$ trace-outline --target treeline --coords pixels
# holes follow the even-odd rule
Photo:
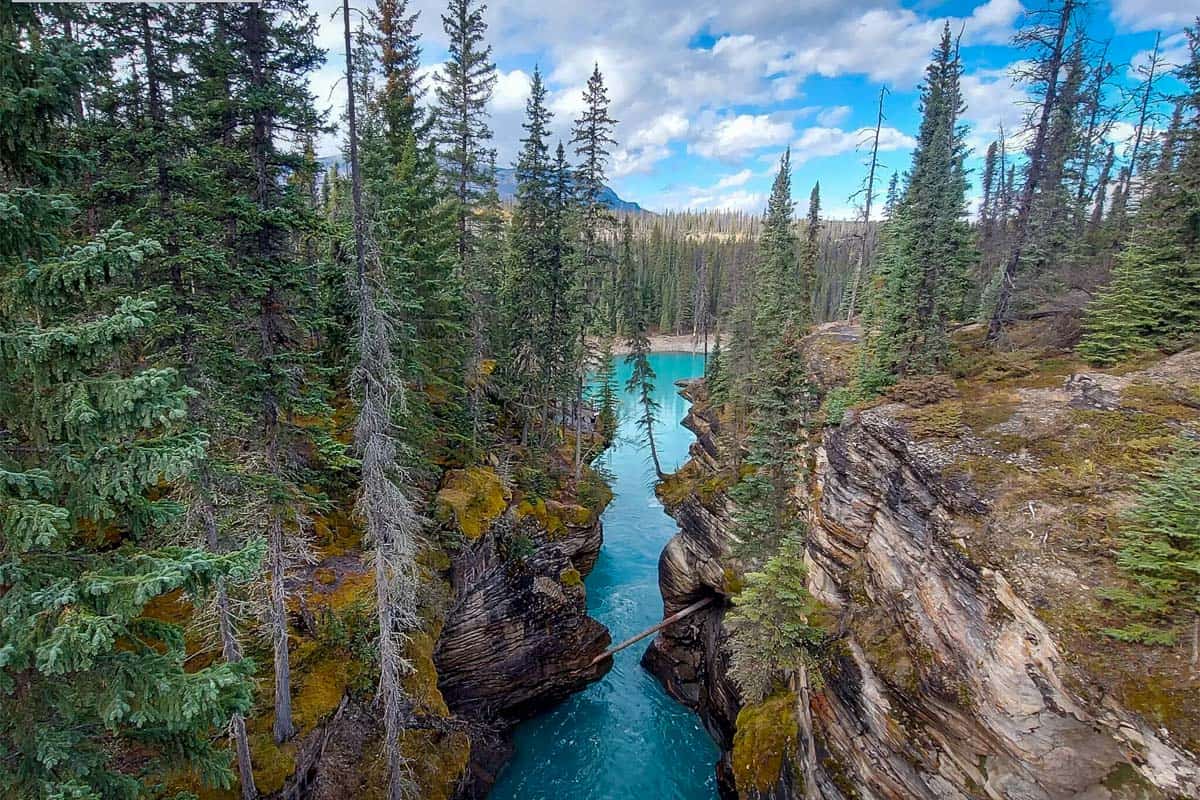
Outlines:
[[[276,744],[296,735],[291,686],[297,578],[308,567],[313,519],[352,514],[371,548],[376,589],[371,640],[390,799],[417,793],[400,742],[414,705],[404,690],[409,636],[419,624],[421,565],[433,490],[445,469],[509,455],[534,468],[569,450],[567,490],[578,490],[593,438],[582,436],[586,371],[614,329],[631,341],[648,434],[655,420],[646,339],[654,315],[634,279],[633,234],[599,202],[615,130],[600,69],[590,77],[570,142],[551,141],[545,84],[535,71],[517,166],[518,192],[511,212],[500,205],[486,108],[496,80],[481,2],[452,0],[441,19],[449,42],[449,61],[430,83],[421,78],[416,16],[403,0],[379,0],[358,25],[343,6],[347,75],[345,171],[319,170],[314,146],[331,127],[309,92],[309,77],[325,60],[315,42],[317,19],[300,0],[240,4],[20,5],[0,3],[0,494],[0,751],[0,794],[24,797],[127,798],[158,796],[181,774],[256,797],[247,722],[267,720]],[[612,435],[617,395],[610,370],[599,395],[601,434]],[[271,696],[256,697],[256,678]]]
[[[760,218],[741,212],[704,211],[694,212],[666,212],[662,214],[628,214],[635,238],[636,278],[642,292],[651,324],[661,333],[690,335],[699,343],[714,340],[723,313],[734,307],[747,288],[761,225]],[[812,300],[814,318],[822,323],[844,315],[844,300],[861,252],[865,249],[867,261],[871,259],[876,247],[878,224],[857,220],[820,220],[818,191],[817,217],[813,227],[817,234],[816,288]],[[807,239],[807,220],[801,222],[798,241]]]

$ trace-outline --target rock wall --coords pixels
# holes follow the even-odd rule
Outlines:
[[[584,579],[594,565],[603,540],[598,508],[577,523],[552,524],[553,534],[531,514],[522,517],[515,509],[499,520],[484,536],[454,559],[450,574],[454,597],[434,653],[439,687],[451,711],[484,734],[473,737],[470,770],[459,796],[465,798],[484,797],[510,753],[506,733],[512,725],[556,704],[603,676],[611,666],[611,659],[592,666],[589,662],[612,642],[607,628],[587,615]],[[531,542],[533,551],[521,558],[510,552],[516,541]]]
[[[813,446],[809,556],[810,590],[834,612],[834,643],[809,698],[817,758],[809,767],[822,800],[929,798],[1004,798],[1011,800],[1200,797],[1200,767],[1194,754],[1079,672],[1045,622],[1044,599],[1033,601],[1021,560],[993,558],[989,550],[1000,537],[1023,537],[1027,530],[1001,526],[991,499],[958,467],[983,445],[965,433],[949,443],[917,440],[905,422],[907,408],[895,403],[848,414],[840,427],[826,429]],[[680,529],[660,560],[660,581],[667,614],[706,594],[729,598],[739,565],[730,557],[731,510],[717,479],[720,459],[715,413],[701,405],[687,421],[697,435],[690,464],[663,486]],[[723,797],[738,797],[729,770],[740,701],[725,675],[723,608],[717,608],[661,633],[642,661],[676,698],[696,710],[725,751],[720,767]],[[753,797],[803,797],[803,750],[792,719],[779,777]],[[1065,382],[1064,407],[1077,408],[1093,403],[1085,389],[1097,381],[1075,376]]]

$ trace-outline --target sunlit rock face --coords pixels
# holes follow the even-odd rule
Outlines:
[[[1078,652],[1064,648],[1062,629],[1048,622],[1067,591],[1094,598],[1094,552],[1064,545],[1048,555],[1047,536],[1059,535],[1066,505],[1046,489],[1031,507],[1012,510],[1013,486],[1038,489],[1039,464],[1019,436],[1059,437],[1069,450],[1072,414],[1082,413],[1092,426],[1107,423],[1085,415],[1140,413],[1125,389],[1142,379],[1080,374],[1042,382],[1052,388],[1003,387],[1004,413],[968,410],[961,429],[938,436],[916,435],[913,410],[898,401],[847,414],[841,425],[815,434],[804,493],[809,497],[809,589],[833,611],[834,641],[810,699],[817,759],[806,765],[801,746],[786,754],[774,783],[740,797],[803,798],[803,771],[810,770],[820,798],[1008,798],[1012,800],[1200,797],[1200,767],[1176,731],[1152,723],[1114,696]],[[718,415],[698,402],[688,423],[697,436],[692,461],[664,491],[681,530],[662,555],[659,580],[668,614],[705,595],[729,598],[738,566],[729,548],[737,529],[723,488],[713,489],[721,457]],[[723,747],[723,796],[739,797],[730,769],[740,698],[726,676],[724,605],[717,604],[659,635],[643,662],[678,700],[696,709]],[[985,456],[1021,478],[1007,485],[993,476],[1009,472],[979,467]],[[1178,380],[1177,371],[1154,368],[1144,378]],[[1097,493],[1092,504],[1106,510],[1109,499]],[[997,452],[995,443],[1013,447],[1013,452]]]
[[[435,652],[441,690],[452,711],[475,715],[486,709],[491,716],[509,722],[521,720],[560,701],[602,676],[611,665],[611,660],[590,667],[590,661],[612,642],[606,628],[586,614],[586,596],[582,580],[594,563],[602,541],[600,522],[568,527],[553,538],[536,529],[528,535],[536,541],[536,551],[524,558],[505,557],[501,541],[505,532],[491,530],[476,546],[456,559],[453,568],[454,599]]]

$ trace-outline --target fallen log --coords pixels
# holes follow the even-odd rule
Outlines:
[[[589,663],[589,667],[611,657],[616,653],[649,636],[685,618],[695,612],[707,606],[712,602],[714,598],[710,596],[696,602],[662,620],[658,623],[630,638],[625,640],[596,657]]]

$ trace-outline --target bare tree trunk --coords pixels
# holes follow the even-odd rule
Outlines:
[[[281,743],[296,735],[292,717],[290,690],[290,670],[285,576],[286,570],[283,522],[278,509],[272,509],[269,516],[268,564],[270,572],[269,593],[269,609],[275,680],[274,695],[274,709],[275,713],[273,732],[276,743]]]
[[[416,537],[422,522],[411,500],[395,482],[404,476],[398,461],[397,443],[392,434],[393,414],[404,385],[390,346],[394,337],[388,321],[377,305],[366,265],[366,222],[362,204],[362,185],[358,153],[356,104],[349,2],[343,0],[344,39],[348,95],[347,112],[355,240],[355,260],[358,283],[358,320],[359,360],[351,386],[359,391],[360,407],[354,434],[362,465],[361,488],[357,509],[366,521],[366,537],[375,547],[374,557],[380,676],[377,700],[383,708],[385,758],[388,766],[388,800],[402,800],[413,795],[410,766],[400,747],[406,698],[402,684],[404,635],[416,625]]]
[[[1200,673],[1200,612],[1194,618],[1192,632],[1192,669],[1194,675]]]
[[[1131,186],[1132,175],[1136,168],[1138,154],[1144,137],[1145,127],[1149,117],[1149,112],[1155,79],[1159,61],[1159,55],[1161,32],[1156,32],[1155,44],[1152,51],[1147,71],[1147,75],[1139,108],[1139,115],[1138,122],[1135,128],[1135,136],[1129,159],[1129,167],[1126,173],[1122,193],[1128,198]]]
[[[244,717],[240,714],[234,714],[230,721],[230,734],[234,744],[242,800],[254,800],[257,796],[250,750]],[[217,581],[215,602],[219,635],[223,656],[228,663],[233,664],[242,661],[242,655],[235,631],[225,582],[223,578]],[[198,504],[205,533],[206,546],[209,551],[215,553],[221,551],[214,509],[209,498],[206,477],[202,473],[195,484],[199,495]]]
[[[647,397],[643,401],[645,408],[644,423],[653,464],[657,478],[661,480],[666,476],[662,469],[653,433],[654,418],[649,406]]]
[[[804,784],[804,800],[820,800],[816,779],[817,760],[811,708],[810,685],[807,664],[801,664],[797,681],[793,677],[793,689],[796,695],[798,724],[803,741],[801,745],[803,762],[802,769]]]
[[[874,132],[871,159],[866,184],[866,194],[863,213],[863,226],[860,235],[860,247],[857,261],[851,282],[849,302],[847,309],[847,322],[853,317],[856,306],[859,287],[862,281],[866,264],[868,232],[874,193],[873,189],[878,160],[878,151],[883,115],[883,103],[887,87],[881,87],[879,96],[876,127]]]
[[[1046,71],[1046,92],[1040,110],[1033,143],[1030,150],[1025,184],[1018,207],[1015,231],[1010,252],[1002,273],[995,307],[990,319],[986,340],[994,343],[999,339],[1009,315],[1018,272],[1025,244],[1029,234],[1033,201],[1039,188],[1045,166],[1047,141],[1054,111],[1057,107],[1060,75],[1066,52],[1066,45],[1072,14],[1076,6],[1076,0],[1065,0],[1060,15],[1059,22]]]

